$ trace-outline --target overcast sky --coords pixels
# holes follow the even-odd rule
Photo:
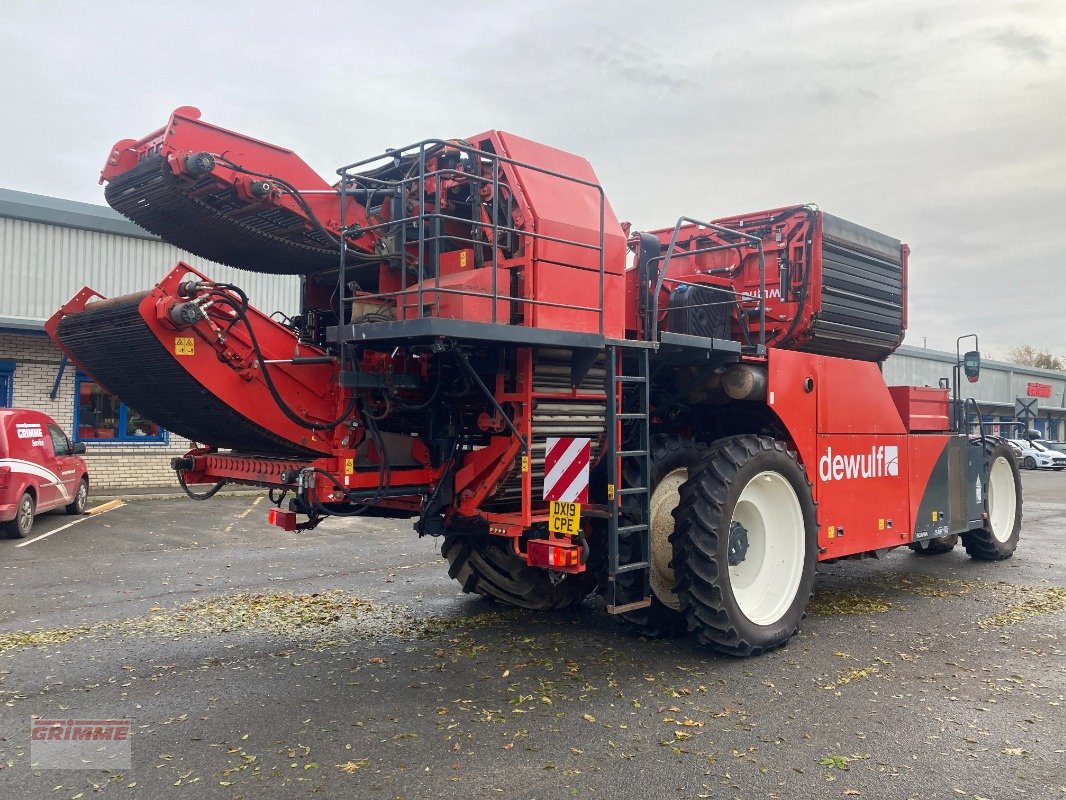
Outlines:
[[[1066,357],[1066,4],[1061,0],[932,3],[924,0],[727,3],[611,2],[332,3],[252,2],[1,2],[0,67],[4,76],[1,187],[103,203],[97,174],[113,142],[153,131],[177,105],[197,105],[206,120],[292,148],[328,178],[339,165],[421,138],[466,136],[491,128],[506,129],[589,157],[618,215],[641,229],[671,225],[682,213],[704,219],[807,201],[911,244],[909,344],[953,351],[956,335],[978,331],[987,355],[1024,341]]]

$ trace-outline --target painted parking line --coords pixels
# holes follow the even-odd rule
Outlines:
[[[259,496],[254,501],[247,509],[237,515],[236,519],[239,520],[244,518],[259,505],[263,498],[263,496]],[[229,533],[237,522],[232,522],[225,528],[224,533]]]
[[[122,500],[113,500],[93,509],[85,515],[75,520],[34,538],[15,545],[16,548],[24,547],[49,537],[57,533],[72,527],[91,518],[93,515],[97,515],[126,505]]]

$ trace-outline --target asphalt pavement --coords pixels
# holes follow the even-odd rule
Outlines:
[[[459,593],[433,540],[416,538],[407,520],[329,520],[310,533],[287,533],[265,525],[267,501],[253,497],[135,500],[80,518],[43,515],[29,539],[0,541],[0,794],[1,798],[286,798],[303,796],[397,798],[967,798],[1066,798],[1066,674],[1062,633],[1066,614],[1066,473],[1026,473],[1023,539],[1015,559],[999,564],[972,562],[960,547],[944,556],[921,557],[900,549],[881,560],[822,566],[810,614],[789,647],[748,661],[717,657],[684,640],[657,643],[633,636],[592,597],[573,612],[541,614],[514,611]],[[32,766],[30,730],[33,719],[130,719],[131,768],[41,769]]]

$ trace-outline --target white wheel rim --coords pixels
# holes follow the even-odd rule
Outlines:
[[[777,622],[785,615],[795,599],[803,574],[806,536],[802,510],[796,493],[789,481],[777,472],[765,471],[752,478],[744,488],[735,506],[729,528],[720,534],[729,538],[736,522],[746,530],[747,550],[739,564],[728,566],[729,582],[733,596],[742,613],[755,625],[769,625]]]
[[[650,531],[651,561],[650,582],[653,593],[663,604],[674,610],[681,610],[681,601],[675,592],[676,580],[673,569],[670,565],[673,557],[673,548],[670,537],[674,530],[675,522],[672,512],[680,502],[679,488],[688,478],[688,468],[680,468],[669,473],[659,482],[650,500]]]
[[[1017,506],[1016,488],[1013,472],[1005,457],[999,456],[993,461],[989,474],[988,498],[989,520],[991,531],[996,540],[1002,543],[1009,539],[1013,532]]]

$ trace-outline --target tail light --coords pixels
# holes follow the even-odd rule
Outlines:
[[[281,528],[286,531],[295,531],[297,519],[296,512],[283,510],[279,508],[271,508],[268,512],[268,523]]]
[[[527,545],[527,564],[531,566],[544,567],[566,572],[580,572],[584,570],[581,557],[582,549],[579,544],[555,540],[530,540]]]
[[[11,471],[11,467],[7,466],[0,466],[0,489],[5,489],[9,486]]]

